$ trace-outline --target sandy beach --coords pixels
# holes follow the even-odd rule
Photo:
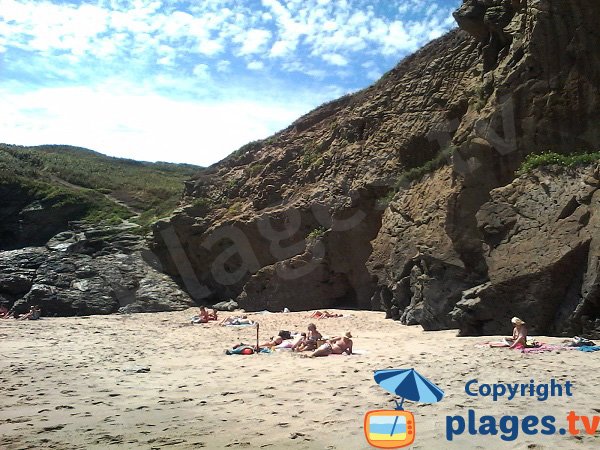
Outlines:
[[[383,312],[339,311],[344,317],[315,321],[321,333],[332,336],[351,330],[358,355],[306,358],[287,352],[246,356],[225,356],[224,350],[239,341],[255,343],[255,328],[220,327],[215,323],[191,326],[189,319],[197,310],[186,312],[42,319],[38,321],[0,320],[1,347],[0,356],[0,449],[99,449],[103,448],[146,449],[172,448],[369,449],[363,433],[363,414],[372,409],[394,409],[394,398],[373,381],[373,371],[390,368],[415,368],[446,392],[443,401],[435,404],[405,403],[405,409],[415,414],[416,426],[415,449],[564,448],[592,448],[600,444],[600,433],[572,435],[519,435],[513,442],[505,442],[498,436],[456,435],[451,442],[446,439],[446,416],[463,415],[471,408],[479,415],[556,416],[557,428],[567,426],[566,415],[573,409],[578,415],[600,416],[599,387],[600,352],[586,353],[574,350],[533,354],[476,345],[495,338],[458,338],[455,331],[425,332],[419,327],[407,327],[385,319]],[[573,382],[573,397],[549,397],[545,402],[529,397],[493,399],[465,394],[465,382],[477,378],[479,383],[549,383],[551,379]],[[261,341],[281,329],[304,331],[310,320],[305,312],[248,315],[260,323]],[[538,337],[541,342],[559,343],[562,339]]]

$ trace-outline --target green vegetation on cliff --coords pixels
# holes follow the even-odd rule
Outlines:
[[[517,175],[522,175],[530,172],[534,169],[538,167],[553,165],[557,165],[565,167],[574,167],[591,164],[600,161],[600,152],[588,153],[577,153],[565,155],[552,152],[546,152],[539,154],[529,154],[517,172]]]
[[[110,157],[85,149],[75,147],[54,145],[27,147],[4,144],[0,144],[0,186],[13,186],[28,195],[31,199],[53,207],[69,205],[82,205],[86,215],[80,218],[93,223],[104,222],[118,222],[123,219],[130,218],[142,225],[146,225],[163,216],[167,215],[176,207],[182,192],[183,182],[199,171],[199,167],[185,164],[153,163]]]

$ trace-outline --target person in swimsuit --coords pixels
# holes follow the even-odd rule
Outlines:
[[[284,336],[287,339],[289,332],[286,333],[285,331],[281,330],[276,337],[271,337],[269,341],[264,343],[259,346],[262,347],[266,347],[271,348],[280,345],[284,340]]]
[[[336,337],[329,340],[322,345],[309,356],[312,357],[327,356],[331,354],[343,354],[352,355],[352,345],[353,345],[351,332],[347,331],[344,336],[340,337]]]
[[[513,349],[520,344],[526,347],[527,343],[527,332],[526,323],[517,317],[512,317],[511,321],[514,326],[512,338],[505,338],[505,342],[509,345],[509,348]]]
[[[26,314],[22,316],[19,317],[19,320],[38,320],[41,316],[41,310],[38,305],[33,305],[35,306],[31,306],[30,311]]]
[[[333,314],[327,311],[322,311],[324,312],[319,311],[315,311],[308,317],[312,318],[321,319],[332,318],[343,317],[343,315],[341,314]]]
[[[252,325],[255,323],[245,315],[244,315],[240,317],[228,317],[222,320],[220,323],[221,326],[238,325]]]
[[[7,303],[3,302],[0,306],[0,318],[4,318],[9,315],[9,311],[10,312],[7,306]]]
[[[315,350],[317,347],[317,341],[322,339],[322,335],[317,329],[315,323],[310,323],[307,328],[308,328],[308,332],[305,337],[305,338],[295,343],[292,349],[299,352],[310,350]]]

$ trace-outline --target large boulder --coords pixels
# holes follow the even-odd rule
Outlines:
[[[0,252],[0,295],[11,303],[17,313],[25,312],[32,305],[40,305],[44,316],[60,316],[161,311],[180,310],[195,304],[168,276],[160,272],[157,260],[143,245],[143,240],[130,233],[132,227],[105,227],[101,228],[86,228],[62,233],[52,238],[45,247],[30,248]]]
[[[519,316],[529,324],[531,333],[547,333],[563,335],[586,334],[600,337],[600,297],[599,292],[600,228],[600,166],[583,169],[567,169],[559,167],[548,167],[519,178],[509,185],[491,192],[491,201],[484,205],[476,215],[485,243],[485,254],[488,267],[489,282],[465,292],[451,315],[458,324],[463,334],[495,334],[505,330],[512,316]]]

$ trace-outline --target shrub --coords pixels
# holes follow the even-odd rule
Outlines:
[[[323,227],[317,227],[310,232],[308,233],[307,237],[312,239],[316,239],[321,238],[325,234],[327,230]]]
[[[516,173],[519,176],[530,172],[537,167],[552,165],[557,165],[565,167],[573,167],[591,164],[600,161],[600,152],[588,153],[578,153],[565,155],[552,152],[545,152],[538,154],[529,154]]]
[[[265,164],[261,163],[255,163],[251,165],[247,168],[247,170],[248,174],[252,177],[254,177],[261,173],[266,166]]]
[[[212,199],[204,197],[199,197],[201,198],[197,198],[192,201],[192,206],[199,208],[209,208],[214,207],[215,203]]]
[[[229,206],[227,211],[228,211],[229,214],[234,215],[239,214],[242,210],[242,203],[238,201],[239,202],[235,202]]]
[[[255,140],[244,145],[237,150],[233,152],[233,156],[236,157],[241,156],[248,152],[252,152],[253,153],[261,149],[263,145],[263,141],[259,140]]]

